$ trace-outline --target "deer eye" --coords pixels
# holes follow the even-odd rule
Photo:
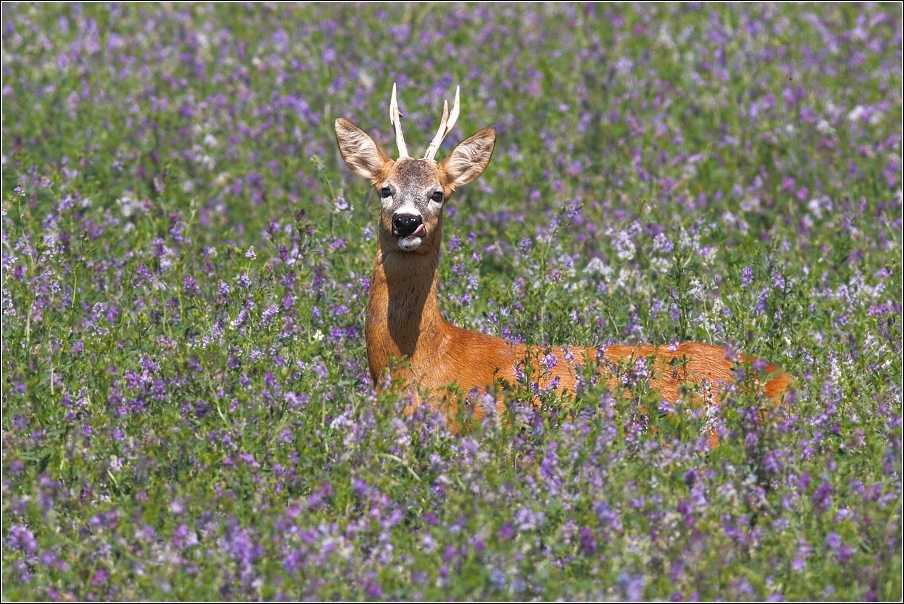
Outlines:
[[[441,191],[437,191],[432,194],[431,198],[434,202],[441,203],[443,200],[443,194]]]
[[[380,193],[382,198],[387,198],[391,196],[391,190],[387,187],[383,187]]]

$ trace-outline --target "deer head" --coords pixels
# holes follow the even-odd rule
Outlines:
[[[445,102],[441,124],[424,157],[420,160],[409,157],[402,130],[396,95],[396,88],[394,84],[390,106],[390,122],[394,128],[399,155],[397,160],[391,160],[374,140],[351,122],[342,118],[336,119],[335,126],[339,149],[348,167],[356,174],[370,181],[377,191],[381,200],[380,225],[380,244],[384,253],[396,252],[425,254],[436,252],[441,244],[442,208],[457,188],[474,180],[482,173],[490,161],[495,145],[496,131],[492,128],[483,129],[461,143],[441,162],[437,163],[434,158],[443,140],[453,127],[459,113],[459,92],[457,88],[452,113]]]

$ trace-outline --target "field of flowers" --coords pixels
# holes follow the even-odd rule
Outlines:
[[[902,584],[902,21],[900,5],[512,5],[2,4],[2,594],[5,600],[320,599],[901,599]],[[438,156],[483,126],[498,128],[498,144],[488,171],[447,204],[440,304],[448,320],[464,327],[539,345],[706,341],[774,361],[797,378],[788,408],[772,408],[742,368],[714,418],[693,405],[664,405],[639,374],[629,396],[589,375],[575,402],[546,394],[538,408],[521,392],[509,393],[508,410],[453,436],[443,416],[425,409],[405,416],[400,393],[374,394],[367,369],[362,322],[374,253],[378,197],[339,158],[332,123],[348,117],[395,153],[387,111],[392,82],[397,82],[409,149],[420,155],[437,127],[442,105],[462,85],[462,115]],[[710,451],[703,425],[715,425],[721,444]]]

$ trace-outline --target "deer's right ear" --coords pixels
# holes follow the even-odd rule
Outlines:
[[[348,167],[356,174],[375,184],[383,180],[383,176],[394,163],[366,133],[347,120],[340,118],[335,121],[335,129],[339,148],[342,156]]]

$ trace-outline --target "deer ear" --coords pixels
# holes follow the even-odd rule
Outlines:
[[[493,154],[496,138],[496,130],[492,128],[486,128],[481,130],[455,147],[452,153],[439,165],[445,174],[448,186],[453,190],[476,179],[486,168]]]
[[[334,123],[339,149],[342,156],[348,167],[356,174],[376,184],[382,180],[382,175],[392,166],[393,162],[372,139],[372,138],[348,120],[339,117]]]

